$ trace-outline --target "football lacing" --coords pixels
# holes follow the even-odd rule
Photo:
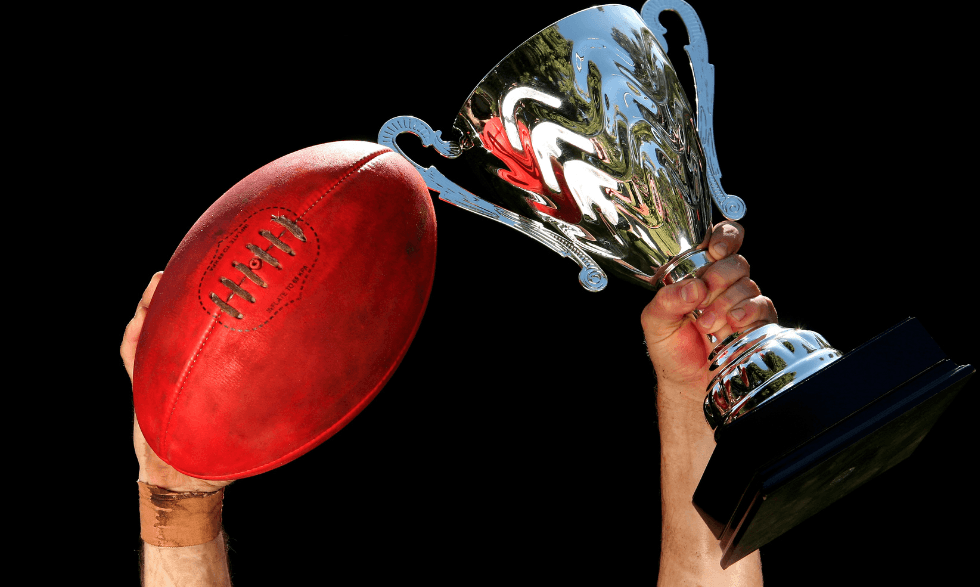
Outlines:
[[[295,222],[283,216],[272,215],[271,220],[285,229],[277,236],[264,229],[260,230],[259,235],[271,242],[267,249],[263,249],[251,243],[246,244],[246,248],[255,255],[253,261],[259,261],[255,268],[261,267],[261,263],[266,263],[278,269],[283,268],[278,260],[268,252],[276,248],[292,256],[296,254],[293,248],[280,239],[288,232],[300,242],[306,242],[306,238],[300,226]],[[256,300],[253,295],[242,287],[247,279],[265,289],[268,284],[247,265],[233,260],[232,266],[244,275],[237,283],[225,277],[220,277],[220,282],[231,290],[226,301],[212,291],[209,297],[218,306],[219,310],[238,319],[244,318],[244,314],[228,303],[236,295],[254,304]]]

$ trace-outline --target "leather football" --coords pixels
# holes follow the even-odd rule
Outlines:
[[[398,366],[419,327],[431,290],[435,264],[436,226],[432,202],[424,182],[408,161],[389,149],[372,143],[351,141],[318,145],[284,156],[247,176],[216,201],[187,233],[167,265],[151,303],[138,343],[134,374],[134,400],[137,419],[149,445],[160,458],[184,474],[203,479],[235,479],[260,474],[303,455],[340,430],[374,398]]]

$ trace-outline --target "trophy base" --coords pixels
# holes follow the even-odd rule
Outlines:
[[[910,456],[974,371],[971,365],[960,366],[951,362],[916,319],[908,318],[752,412],[716,430],[715,437],[717,444],[695,493],[694,505],[719,541],[724,553],[720,566],[726,568]]]

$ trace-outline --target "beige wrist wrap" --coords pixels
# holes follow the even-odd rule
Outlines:
[[[221,514],[224,488],[211,492],[175,492],[142,482],[138,482],[141,528],[141,537],[145,543],[157,546],[176,547],[197,545],[209,542],[219,535],[221,528]]]

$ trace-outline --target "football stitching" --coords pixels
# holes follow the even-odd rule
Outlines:
[[[279,238],[289,232],[302,243],[306,243],[307,239],[298,225],[283,214],[278,216],[273,214],[270,221],[283,227],[278,237],[266,229],[259,229],[259,235],[269,241],[270,245],[264,250],[250,242],[246,244],[246,248],[255,255],[249,264],[258,270],[263,262],[279,270],[283,270],[283,264],[270,253],[274,247],[291,256],[296,256],[295,250]],[[246,281],[251,281],[266,290],[268,284],[248,267],[234,260],[231,265],[242,274],[238,284],[222,275],[219,281],[232,291],[226,301],[212,291],[208,297],[218,306],[220,311],[237,319],[244,319],[244,313],[229,304],[235,295],[253,304],[257,301],[253,295],[242,287]],[[301,274],[307,268],[304,266],[300,270]],[[297,275],[291,283],[296,283]],[[287,284],[287,290],[293,288]]]
[[[307,221],[302,220],[303,224],[313,233],[313,243],[316,247],[313,257],[313,261],[306,272],[306,274],[298,284],[297,296],[282,305],[277,309],[262,323],[252,328],[246,329],[235,328],[221,321],[220,309],[213,314],[209,308],[203,301],[203,284],[209,273],[213,271],[216,273],[217,267],[213,270],[207,270],[202,274],[198,290],[198,300],[201,307],[208,315],[213,317],[224,328],[237,332],[248,332],[260,329],[271,321],[279,313],[301,298],[307,280],[318,262],[319,255],[321,250],[319,237],[317,232]],[[241,228],[249,223],[254,216],[268,210],[279,210],[293,214],[293,210],[280,206],[269,206],[256,211],[240,223],[233,233],[237,233]],[[209,264],[209,268],[214,262],[221,250],[219,243]]]

